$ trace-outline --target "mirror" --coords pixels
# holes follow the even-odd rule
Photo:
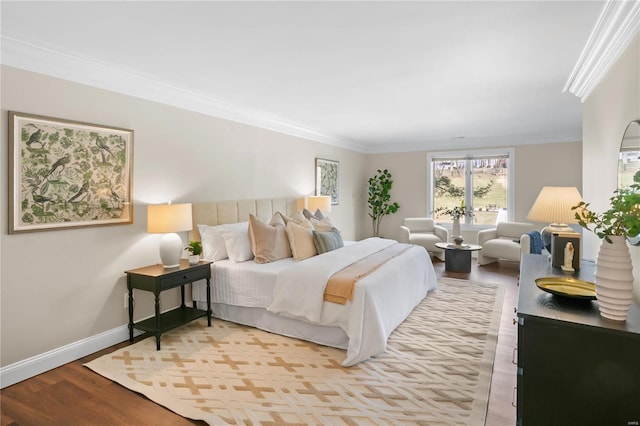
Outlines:
[[[618,162],[618,189],[628,188],[633,182],[633,178],[635,174],[640,172],[640,120],[633,120],[627,127],[623,135],[620,150]],[[627,237],[631,244],[636,245],[640,245],[640,235],[633,237]]]

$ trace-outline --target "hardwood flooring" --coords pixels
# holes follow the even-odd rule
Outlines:
[[[87,362],[128,344],[123,342],[1,390],[0,395],[0,426],[97,425],[177,425],[199,425],[204,423],[186,419],[150,401],[143,396],[106,379],[82,366]],[[444,270],[444,263],[434,258],[433,262],[438,276],[503,283],[506,288],[493,373],[486,426],[515,426],[515,409],[512,405],[513,391],[516,381],[516,367],[512,363],[513,349],[516,343],[517,327],[513,325],[514,309],[517,303],[517,287],[518,263],[503,262],[479,267],[474,258],[471,273],[449,273]]]

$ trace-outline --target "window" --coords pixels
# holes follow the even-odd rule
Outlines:
[[[512,148],[498,151],[482,151],[435,153],[428,156],[429,175],[430,181],[428,199],[428,210],[437,222],[444,223],[452,223],[452,218],[445,214],[441,210],[461,206],[469,213],[460,222],[467,225],[480,225],[489,226],[501,221],[513,220],[513,186],[514,179],[513,152]]]

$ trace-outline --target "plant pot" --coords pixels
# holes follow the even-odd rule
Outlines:
[[[189,255],[188,257],[188,261],[190,265],[194,265],[198,263],[200,260],[200,255]]]
[[[602,241],[597,259],[595,276],[596,292],[601,317],[617,321],[625,321],[633,298],[633,267],[629,250],[624,236],[609,236],[612,242]]]

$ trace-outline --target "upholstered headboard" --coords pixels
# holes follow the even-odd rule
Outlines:
[[[298,209],[298,198],[274,198],[270,199],[256,199],[236,200],[205,202],[192,202],[193,228],[189,235],[189,240],[201,241],[197,225],[204,224],[213,226],[222,224],[243,222],[249,220],[250,213],[265,221],[269,221],[275,212],[280,211],[288,215],[294,214]]]

